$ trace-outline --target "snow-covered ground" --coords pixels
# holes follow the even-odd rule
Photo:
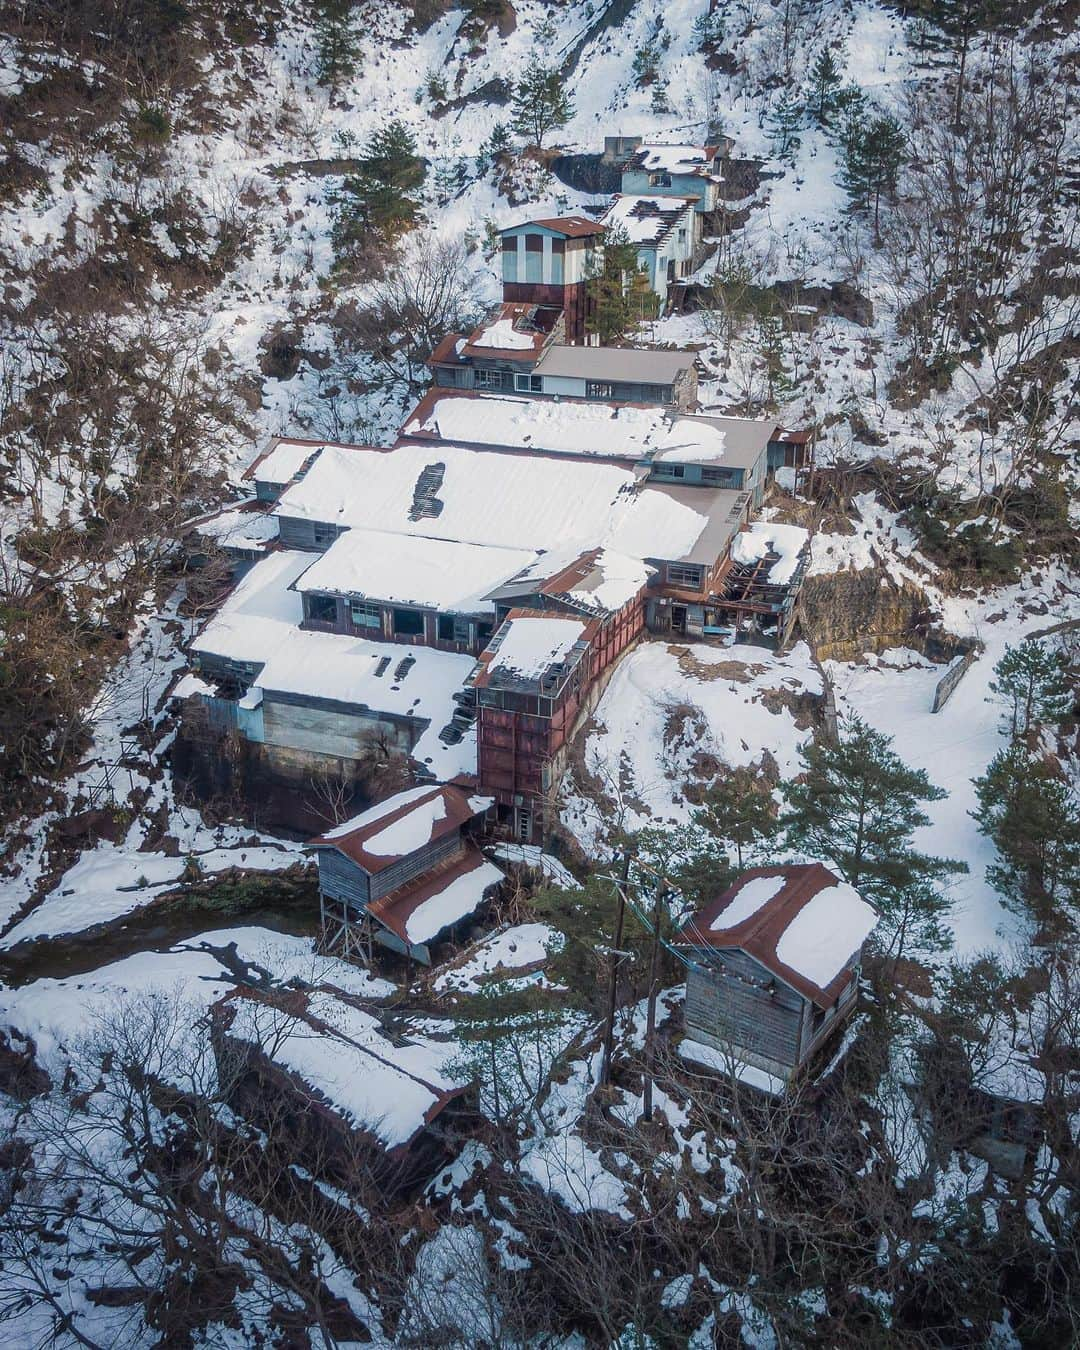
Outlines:
[[[795,713],[789,703],[808,695],[819,699],[824,686],[806,645],[800,642],[785,656],[754,646],[677,645],[650,641],[632,651],[617,667],[601,699],[583,743],[584,773],[605,800],[604,806],[571,781],[564,795],[563,821],[587,850],[602,848],[607,829],[637,829],[647,824],[675,826],[688,823],[693,807],[684,794],[689,780],[710,781],[708,765],[695,772],[703,756],[719,765],[758,766],[769,755],[784,778],[798,772],[799,749],[813,734],[810,711]]]

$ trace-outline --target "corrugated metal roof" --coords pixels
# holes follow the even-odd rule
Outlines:
[[[696,362],[696,352],[664,351],[646,349],[558,345],[552,345],[542,356],[535,369],[536,373],[544,376],[607,381],[618,381],[664,385],[671,384]]]
[[[677,945],[699,949],[742,950],[818,1007],[826,1008],[834,1002],[848,982],[847,966],[876,925],[876,911],[821,863],[750,869],[686,924],[675,939]],[[835,973],[822,982],[807,975],[809,960],[801,970],[790,963],[795,958],[785,946],[786,961],[777,953],[796,920],[823,892],[835,893],[835,910],[830,917],[823,914],[817,935],[818,949],[814,954],[820,964],[822,948]],[[771,894],[755,907],[747,907],[741,898],[751,885],[771,879],[777,883]],[[736,920],[726,923],[725,914]]]

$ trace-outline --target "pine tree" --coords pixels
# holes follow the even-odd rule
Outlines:
[[[586,330],[598,336],[602,345],[608,345],[626,336],[645,318],[655,313],[657,298],[649,288],[638,261],[637,250],[624,226],[617,224],[605,230],[603,246],[586,281],[588,302],[586,318]]]
[[[919,853],[912,844],[914,831],[930,823],[922,804],[940,800],[948,794],[931,783],[924,771],[907,767],[892,749],[892,740],[855,717],[846,722],[837,743],[815,742],[804,753],[805,771],[801,780],[786,786],[788,809],[781,821],[788,846],[827,863],[881,910],[884,944],[894,958],[913,950],[938,950],[946,935],[941,919],[948,906],[938,887],[951,874],[966,871],[966,864]]]
[[[353,25],[351,0],[319,0],[315,27],[316,45],[316,60],[319,82],[329,87],[332,93],[336,93],[342,82],[350,77],[354,71],[360,54],[360,39]]]
[[[1006,703],[1009,709],[1009,730],[1013,739],[1026,736],[1035,723],[1046,722],[1056,723],[1067,717],[1074,704],[1075,695],[1067,663],[1062,654],[1054,651],[1035,640],[1029,640],[1007,649],[994,668],[995,679],[989,688]]]
[[[738,768],[724,774],[705,792],[701,805],[692,814],[692,822],[707,834],[724,844],[733,855],[738,870],[760,864],[765,860],[763,856],[779,831],[778,815],[771,791],[748,769]]]
[[[974,781],[981,809],[975,814],[981,832],[993,840],[999,854],[998,862],[988,869],[989,878],[1009,907],[1028,913],[1041,927],[1053,931],[1080,918],[1080,797],[1046,760],[1032,754],[1018,741],[996,754],[983,777]]]
[[[833,114],[838,106],[842,81],[840,72],[831,47],[826,46],[820,52],[810,71],[810,77],[812,98],[811,103],[813,114],[818,123],[823,126],[828,125]]]
[[[539,149],[548,132],[565,126],[572,116],[572,100],[564,85],[561,74],[557,67],[547,68],[534,59],[527,68],[521,80],[515,85],[511,103],[511,124],[515,132]]]
[[[793,163],[801,142],[798,132],[802,122],[802,109],[798,102],[789,92],[785,91],[771,109],[767,121],[767,129],[774,153],[777,158]]]
[[[339,265],[362,256],[372,243],[388,245],[417,223],[420,212],[419,204],[411,194],[423,184],[426,171],[424,162],[417,154],[416,142],[408,128],[401,121],[392,121],[373,135],[356,174],[347,176],[333,198],[335,213],[332,237]]]
[[[840,180],[855,209],[873,211],[875,235],[879,228],[881,196],[895,192],[899,170],[904,161],[906,139],[898,121],[889,114],[880,114],[867,121],[860,110],[853,108],[847,112],[842,139],[843,157]]]

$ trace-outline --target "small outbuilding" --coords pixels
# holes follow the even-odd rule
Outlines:
[[[751,869],[686,924],[674,941],[691,956],[686,993],[686,1029],[690,1037],[783,1080],[791,1079],[855,1007],[863,948],[878,919],[877,910],[820,863]]]
[[[475,841],[482,820],[494,801],[451,784],[422,786],[402,791],[311,841],[318,859],[324,947],[348,958],[360,946],[370,955],[373,941],[427,965],[431,962],[430,944],[477,910],[491,890],[505,879],[503,873],[484,858]]]

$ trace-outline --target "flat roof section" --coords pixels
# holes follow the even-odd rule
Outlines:
[[[680,375],[695,364],[697,353],[682,351],[665,351],[636,348],[553,345],[545,351],[534,371],[543,376],[667,385],[673,384]]]
[[[512,549],[362,529],[350,529],[338,538],[325,553],[319,555],[295,585],[303,593],[319,592],[462,614],[485,613],[494,610],[488,594],[536,561],[536,550]]]

